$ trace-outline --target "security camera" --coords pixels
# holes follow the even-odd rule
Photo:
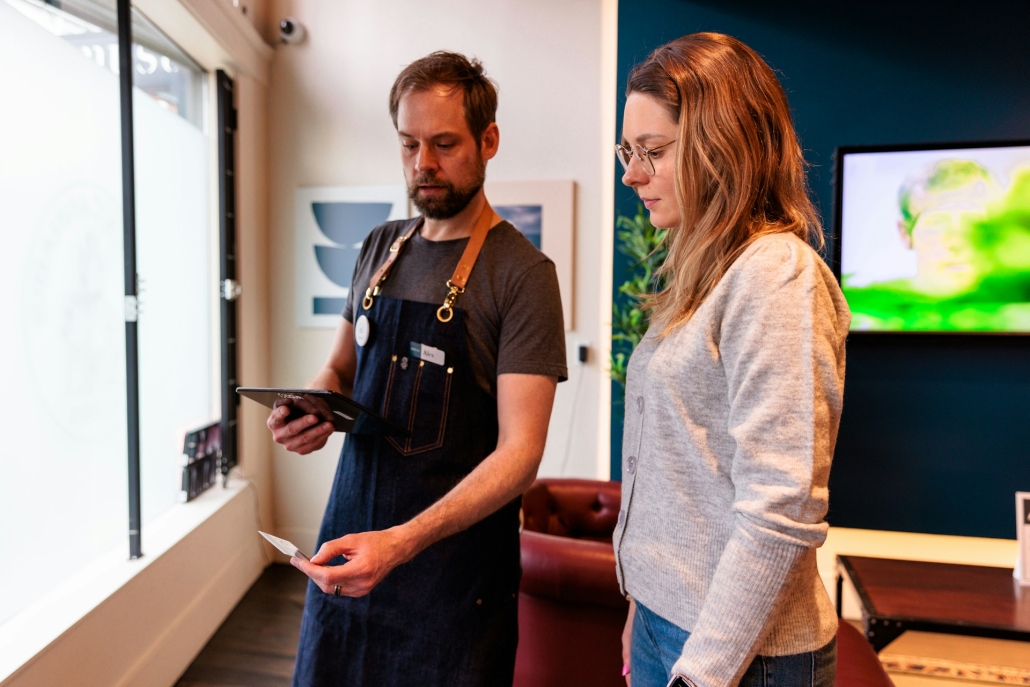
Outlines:
[[[280,22],[279,31],[281,42],[292,44],[299,44],[304,40],[306,33],[304,26],[298,21],[291,17],[286,17]]]

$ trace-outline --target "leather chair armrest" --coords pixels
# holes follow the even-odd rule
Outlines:
[[[620,592],[615,571],[615,558],[611,543],[572,539],[524,530],[521,535],[521,554],[523,573],[521,587],[522,593],[563,602],[606,606],[613,608],[625,608],[629,604]]]
[[[835,687],[894,687],[893,682],[885,671],[872,647],[859,630],[841,618],[839,622],[837,637],[837,674]]]
[[[579,539],[591,539],[599,541],[609,541],[617,522],[621,497],[621,484],[617,482],[601,482],[597,480],[542,478],[534,482],[523,496],[524,529],[531,531]]]

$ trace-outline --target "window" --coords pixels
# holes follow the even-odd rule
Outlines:
[[[36,569],[19,562],[34,552],[57,551],[60,563],[47,569],[67,578],[110,547],[125,546],[128,519],[124,268],[118,54],[114,0],[62,0],[60,9],[39,0],[0,0],[0,137],[0,286],[5,297],[0,298],[0,428],[6,438],[0,461],[0,623],[63,580],[51,577],[41,584]],[[210,77],[143,16],[133,12],[133,39],[137,271],[140,279],[139,350],[141,494],[144,523],[161,514],[177,501],[183,436],[188,429],[208,423],[219,414],[213,374],[217,370],[215,248],[212,229],[211,138],[206,129]]]

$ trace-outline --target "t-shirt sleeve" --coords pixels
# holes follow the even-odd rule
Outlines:
[[[527,270],[516,283],[508,299],[503,316],[499,340],[497,359],[497,373],[534,374],[555,376],[564,382],[568,376],[565,346],[564,323],[560,293],[554,264],[549,261],[542,261]]]
[[[342,314],[347,321],[353,323],[356,304],[356,299],[363,298],[369,282],[371,270],[368,266],[374,252],[372,245],[374,244],[375,230],[372,231],[362,244],[352,277],[351,285]]]

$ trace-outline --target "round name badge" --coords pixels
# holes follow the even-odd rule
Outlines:
[[[366,315],[361,315],[358,319],[355,326],[355,341],[359,347],[364,347],[368,341],[370,334],[370,323]]]

